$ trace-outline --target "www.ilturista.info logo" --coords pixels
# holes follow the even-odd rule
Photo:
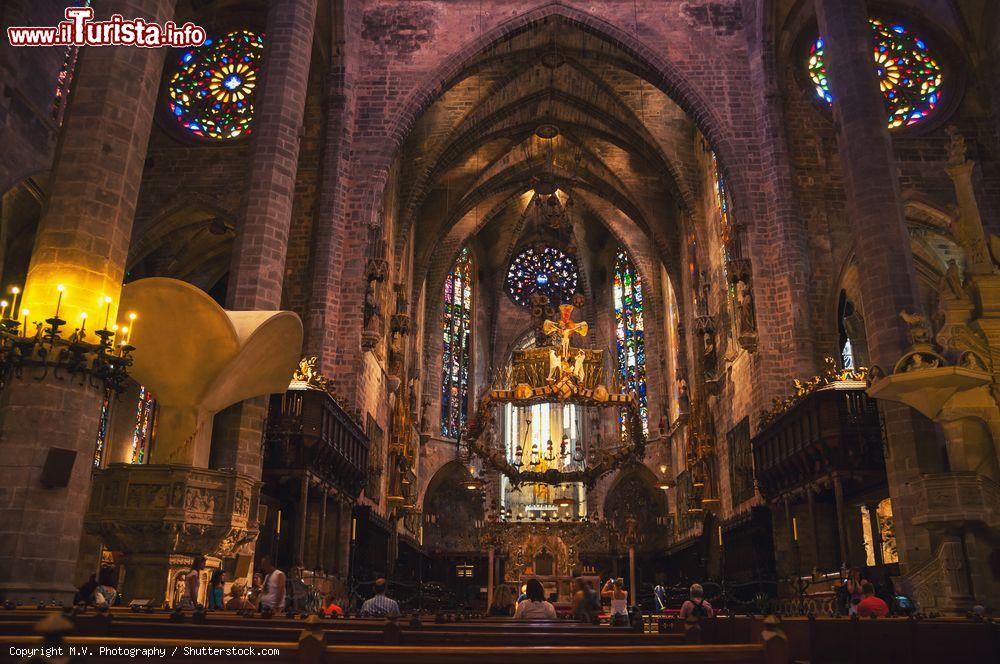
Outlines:
[[[188,22],[179,27],[171,20],[161,25],[149,22],[141,18],[127,19],[118,14],[112,15],[108,21],[94,21],[94,10],[90,7],[69,7],[65,9],[65,20],[54,27],[14,26],[7,28],[8,41],[13,46],[133,46],[147,48],[158,48],[164,46],[184,48],[203,45],[207,32],[201,27]]]

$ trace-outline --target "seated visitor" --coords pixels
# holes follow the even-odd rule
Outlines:
[[[524,620],[555,620],[557,616],[554,606],[549,602],[545,600],[545,593],[541,582],[536,579],[530,579],[525,585],[525,591],[526,597],[523,601],[519,602],[513,619]]]
[[[374,584],[374,595],[363,603],[359,615],[373,617],[400,617],[400,610],[397,602],[390,598],[386,597],[387,581],[383,578],[378,578]]]
[[[325,598],[323,606],[323,613],[325,617],[343,616],[343,609],[338,602],[338,597],[334,592],[330,592]]]
[[[115,585],[113,568],[109,567],[102,567],[99,575],[98,584],[94,589],[92,595],[92,603],[97,607],[105,606],[109,607],[115,604],[118,596]]]
[[[256,610],[259,609],[261,595],[263,588],[264,574],[260,572],[255,572],[252,578],[251,587],[247,592],[246,599],[251,608]]]
[[[861,575],[861,570],[857,567],[852,567],[849,572],[849,575],[844,585],[845,590],[847,597],[847,603],[848,613],[852,615],[856,613],[858,604],[862,599],[863,592],[862,585],[867,582]]]
[[[275,613],[285,609],[286,575],[274,566],[273,562],[269,556],[264,556],[261,560],[261,568],[265,575],[262,586],[259,603],[261,610],[267,610]]]
[[[519,605],[522,602],[527,598],[527,585],[526,583],[521,586],[519,594],[515,602],[515,606]]]
[[[713,617],[714,611],[710,603],[704,600],[704,592],[703,587],[699,584],[695,583],[690,588],[690,598],[683,603],[678,616],[683,619],[693,616],[698,618]]]
[[[237,582],[232,585],[230,592],[230,598],[225,605],[225,609],[231,611],[238,611],[256,608],[249,600],[246,587],[243,583]]]
[[[624,580],[621,577],[617,578],[609,578],[601,592],[601,597],[606,598],[610,598],[611,604],[610,609],[612,626],[629,626],[628,609],[628,593],[624,586]]]
[[[207,608],[211,610],[220,610],[224,608],[224,587],[226,579],[226,572],[220,568],[213,571],[210,581],[208,591]]]
[[[508,617],[514,616],[515,608],[515,602],[510,587],[505,585],[499,585],[494,595],[493,602],[489,609],[489,616]]]
[[[576,588],[573,597],[573,611],[574,619],[581,622],[592,623],[597,623],[599,619],[600,609],[601,609],[599,596],[590,583],[581,577],[578,577],[575,582]]]
[[[99,584],[96,578],[96,574],[91,574],[88,580],[82,585],[78,589],[74,597],[74,604],[79,604],[84,603],[88,604],[92,603],[94,590],[96,589]]]
[[[192,609],[198,606],[199,602],[201,580],[200,575],[205,566],[206,561],[204,556],[198,556],[193,561],[192,568],[184,578],[183,592],[179,604],[180,608],[187,609]]]
[[[869,581],[863,581],[860,586],[862,597],[857,606],[857,614],[861,617],[886,617],[889,613],[889,609],[885,601],[875,595],[874,587]]]

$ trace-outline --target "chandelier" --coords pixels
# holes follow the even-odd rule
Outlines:
[[[35,332],[29,332],[29,309],[17,310],[18,295],[22,292],[17,288],[11,288],[12,302],[0,299],[0,389],[4,388],[11,378],[24,378],[26,374],[34,380],[41,381],[51,376],[59,380],[77,380],[81,385],[89,382],[91,386],[120,393],[124,388],[128,375],[128,368],[132,363],[131,327],[135,325],[136,313],[129,314],[128,325],[109,325],[112,299],[104,296],[99,304],[105,308],[104,327],[91,333],[98,339],[92,342],[88,340],[87,313],[81,313],[79,324],[68,336],[63,333],[69,322],[59,317],[65,288],[60,284],[55,312],[43,321],[35,321]]]
[[[502,473],[514,487],[524,484],[562,485],[578,482],[591,489],[598,479],[631,461],[642,461],[645,443],[638,399],[634,391],[622,391],[613,385],[610,390],[604,383],[604,355],[602,350],[574,347],[571,342],[575,336],[586,337],[589,323],[572,321],[573,305],[562,304],[559,321],[545,320],[542,325],[543,337],[556,343],[514,352],[510,365],[497,372],[495,380],[480,400],[462,438],[470,455],[480,458],[484,467]],[[528,443],[527,431],[539,424],[531,418],[541,404],[558,407],[573,404],[582,413],[583,430],[574,439],[564,433]],[[525,436],[510,450],[497,433],[498,415],[509,406],[524,413]],[[621,435],[605,436],[601,433],[601,413],[608,409],[618,409]]]

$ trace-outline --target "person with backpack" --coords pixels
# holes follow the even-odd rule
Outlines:
[[[591,583],[581,577],[576,577],[576,589],[573,598],[573,607],[574,617],[577,621],[594,624],[598,624],[601,606],[599,595],[594,589]]]
[[[699,618],[705,618],[714,617],[714,611],[710,603],[704,600],[704,592],[703,587],[699,584],[695,583],[690,588],[690,598],[684,602],[680,610],[679,615],[680,619],[687,619],[690,615]]]

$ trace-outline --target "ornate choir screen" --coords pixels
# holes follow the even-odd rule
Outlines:
[[[603,350],[574,347],[571,343],[576,336],[586,337],[588,323],[572,321],[573,305],[563,304],[559,321],[544,320],[541,331],[549,344],[514,352],[510,365],[496,373],[496,379],[480,401],[463,437],[470,455],[479,458],[486,468],[500,473],[502,487],[501,520],[552,521],[586,520],[586,492],[599,478],[630,461],[641,460],[645,447],[641,404],[635,391],[605,385],[604,356]]]

